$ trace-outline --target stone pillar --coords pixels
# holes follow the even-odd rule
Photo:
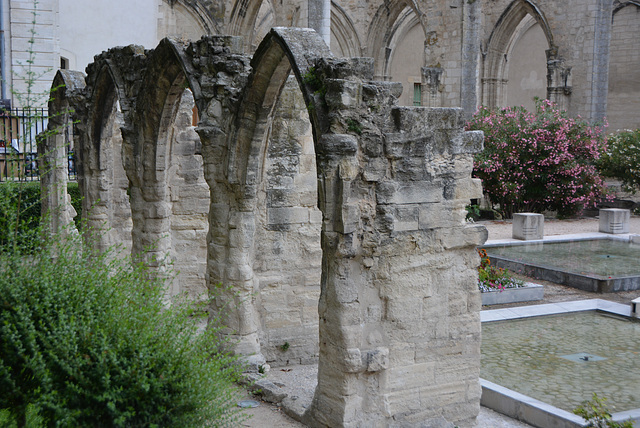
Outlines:
[[[599,233],[620,234],[629,233],[630,210],[626,209],[608,208],[599,210]]]
[[[429,107],[442,107],[442,77],[443,69],[438,67],[422,67],[422,85],[423,89],[422,94],[422,106]]]
[[[378,119],[390,121],[382,134],[374,132],[376,120],[368,110],[346,110],[332,117],[334,121],[359,121],[361,132],[323,135],[318,147],[319,201],[325,218],[322,238],[323,260],[322,290],[319,305],[320,355],[318,385],[312,405],[304,421],[312,426],[446,426],[446,422],[462,425],[471,423],[479,412],[480,299],[477,283],[477,255],[474,248],[486,239],[485,227],[466,226],[464,208],[469,199],[481,196],[481,183],[471,178],[473,154],[482,147],[482,133],[463,133],[464,115],[461,109],[388,108],[384,95],[394,90],[394,86],[332,79],[325,98],[330,109],[340,103],[383,106]],[[332,129],[349,129],[344,123],[333,123]]]
[[[67,192],[68,176],[68,161],[66,153],[66,142],[63,134],[55,133],[39,139],[38,144],[38,151],[40,155],[40,167],[41,175],[40,180],[42,199],[42,214],[48,221],[48,232],[53,235],[60,233],[64,234],[76,230],[72,220],[77,214],[70,202],[70,198]]]
[[[481,2],[475,1],[461,2],[463,9],[463,18],[462,29],[463,33],[462,50],[462,71],[460,91],[460,106],[463,110],[466,118],[469,119],[473,116],[478,106],[477,93],[477,76],[479,65],[481,30]]]
[[[556,104],[559,109],[564,110],[568,109],[569,105],[569,97],[572,92],[572,84],[571,67],[566,66],[564,60],[558,57],[557,46],[546,51],[547,61],[547,98]]]
[[[544,238],[544,217],[542,214],[532,213],[518,213],[513,214],[512,233],[513,239],[528,240],[539,240]]]
[[[590,121],[602,122],[605,118],[609,82],[609,48],[610,44],[613,10],[614,2],[607,0],[596,0],[594,6],[594,43],[592,56],[590,57],[592,65],[591,76],[591,102]]]
[[[308,0],[308,19],[309,27],[314,29],[321,37],[323,39],[327,46],[330,46],[331,24],[331,0]]]

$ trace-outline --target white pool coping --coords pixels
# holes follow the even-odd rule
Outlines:
[[[519,244],[544,243],[548,243],[560,241],[571,241],[597,239],[614,239],[618,240],[629,241],[634,234],[629,233],[623,234],[613,234],[598,232],[589,232],[585,233],[578,233],[559,235],[554,235],[544,236],[543,239],[537,240],[523,240],[510,238],[506,239],[487,240],[484,245],[499,245],[519,243]]]
[[[481,404],[493,410],[534,426],[543,428],[550,427],[567,428],[582,427],[586,426],[586,421],[572,413],[519,393],[486,380],[480,379],[482,390]],[[599,299],[563,302],[499,309],[482,310],[480,314],[482,322],[502,321],[506,320],[583,311],[597,310],[627,317],[631,316],[631,306]],[[613,413],[612,417],[614,421],[621,422],[632,419],[635,424],[640,424],[640,409],[633,409],[628,411]]]

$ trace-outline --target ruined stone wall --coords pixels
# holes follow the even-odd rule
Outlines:
[[[195,104],[191,90],[183,90],[170,131],[171,144],[169,153],[170,165],[167,174],[169,179],[167,184],[171,206],[171,241],[170,260],[177,275],[171,284],[170,294],[186,293],[190,298],[206,298],[208,289],[205,279],[207,250],[206,239],[208,231],[208,221],[210,192],[203,173],[203,160],[200,153],[201,142],[193,124],[193,118]]]
[[[484,4],[482,44],[486,47],[492,32],[496,29],[500,19],[510,6],[523,7],[536,12],[534,17],[538,20],[547,34],[548,44],[548,61],[553,61],[564,70],[571,69],[566,90],[566,104],[560,106],[567,109],[570,115],[576,115],[595,120],[602,120],[606,113],[606,98],[608,82],[609,40],[613,7],[613,2],[609,0],[571,0],[560,2],[551,0],[527,1],[498,0]],[[550,86],[560,87],[563,83],[551,73]],[[519,20],[505,25],[513,27],[508,31],[515,32]]]
[[[260,291],[259,308],[261,323],[261,349],[268,363],[278,366],[318,361],[318,325],[317,304],[320,292],[321,260],[320,236],[322,215],[318,208],[317,183],[317,173],[311,128],[305,103],[295,79],[289,77],[276,107],[269,137],[262,189],[260,196],[254,268]]]
[[[635,36],[640,25],[640,4],[630,4],[616,11],[613,18],[610,48],[609,81],[609,91],[607,101],[607,116],[609,124],[608,132],[614,132],[619,129],[633,129],[640,128],[640,114],[638,114],[638,100],[640,100],[640,47]]]
[[[485,228],[465,225],[465,204],[482,193],[478,181],[471,179],[472,157],[481,147],[482,133],[463,131],[464,114],[461,109],[396,108],[401,85],[373,80],[374,68],[372,59],[334,59],[319,35],[307,29],[277,28],[269,33],[252,59],[241,53],[236,39],[212,36],[187,45],[165,39],[151,52],[134,46],[104,52],[88,70],[84,107],[77,110],[81,123],[83,192],[95,201],[110,189],[121,190],[118,180],[108,180],[116,170],[116,157],[99,158],[122,137],[122,163],[128,182],[131,217],[132,254],[149,262],[152,274],[165,275],[170,267],[162,257],[168,254],[178,275],[172,291],[196,292],[203,277],[214,299],[210,310],[227,324],[224,332],[234,339],[235,350],[255,367],[268,359],[277,364],[314,361],[318,354],[318,388],[304,419],[310,426],[470,425],[479,411],[480,299],[476,284],[477,246],[487,238]],[[193,102],[198,112],[197,138],[191,125]],[[122,119],[119,136],[114,132],[119,104]],[[100,213],[108,217],[112,206],[106,205]]]

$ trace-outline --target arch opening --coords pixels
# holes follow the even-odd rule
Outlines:
[[[524,105],[529,108],[534,107],[533,97],[538,96],[546,99],[549,89],[548,75],[553,72],[548,67],[550,63],[546,55],[556,51],[551,30],[541,10],[533,3],[527,0],[514,0],[500,17],[490,36],[483,54],[483,75],[481,81],[483,105],[490,107],[504,107],[508,105]]]
[[[129,197],[130,184],[124,167],[122,151],[123,143],[121,127],[125,124],[121,108],[118,86],[109,67],[105,65],[97,78],[92,96],[93,101],[89,119],[88,137],[92,143],[83,145],[83,150],[80,154],[82,167],[82,173],[78,180],[83,196],[83,218],[89,228],[88,233],[97,234],[89,239],[98,239],[101,250],[106,250],[116,245],[121,245],[128,253],[132,247],[132,215]]]
[[[134,220],[133,231],[133,254],[143,254],[156,275],[166,276],[171,279],[168,290],[169,296],[184,294],[195,301],[207,299],[206,271],[208,222],[211,192],[204,176],[204,164],[201,152],[202,144],[193,122],[198,110],[196,97],[186,73],[183,61],[172,42],[165,39],[150,56],[147,72],[135,114],[136,129],[127,145],[129,163],[127,171],[131,181],[131,202]]]
[[[640,119],[637,114],[640,96],[640,70],[637,65],[640,61],[640,47],[633,36],[640,23],[640,2],[633,2],[629,1],[622,4],[614,11],[609,52],[609,77],[607,101],[607,118],[610,132],[625,129],[635,129],[640,127]]]

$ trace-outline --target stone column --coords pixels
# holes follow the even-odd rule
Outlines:
[[[592,52],[591,61],[593,65],[591,75],[591,103],[590,120],[599,122],[605,120],[608,90],[609,50],[614,2],[606,0],[595,0],[595,12],[594,23],[595,29],[593,54]]]
[[[312,426],[444,426],[448,423],[470,424],[479,412],[480,296],[477,287],[477,256],[475,248],[487,239],[484,227],[466,227],[464,208],[469,199],[481,196],[480,182],[471,178],[473,154],[481,149],[482,133],[463,133],[464,115],[461,109],[389,108],[395,89],[393,84],[359,82],[339,68],[341,78],[327,79],[325,98],[332,122],[329,129],[352,132],[324,134],[318,144],[319,199],[324,218],[322,237],[323,266],[319,316],[320,357],[317,388],[312,405],[305,415],[305,422]],[[379,107],[379,115],[372,115],[369,104]]]
[[[460,105],[465,113],[465,117],[471,118],[477,109],[477,74],[479,66],[480,44],[481,20],[481,2],[475,1],[462,1],[463,13],[463,18],[462,29],[463,33],[462,50],[462,67]]]
[[[546,51],[547,59],[547,98],[556,104],[559,109],[566,110],[569,105],[569,97],[572,92],[572,84],[571,67],[566,66],[564,60],[558,57],[557,47],[555,47]]]
[[[422,67],[422,87],[424,88],[422,92],[422,106],[431,107],[442,107],[442,77],[443,69],[438,67]]]
[[[308,19],[309,27],[314,29],[321,37],[328,46],[330,46],[331,24],[331,0],[308,0]]]

